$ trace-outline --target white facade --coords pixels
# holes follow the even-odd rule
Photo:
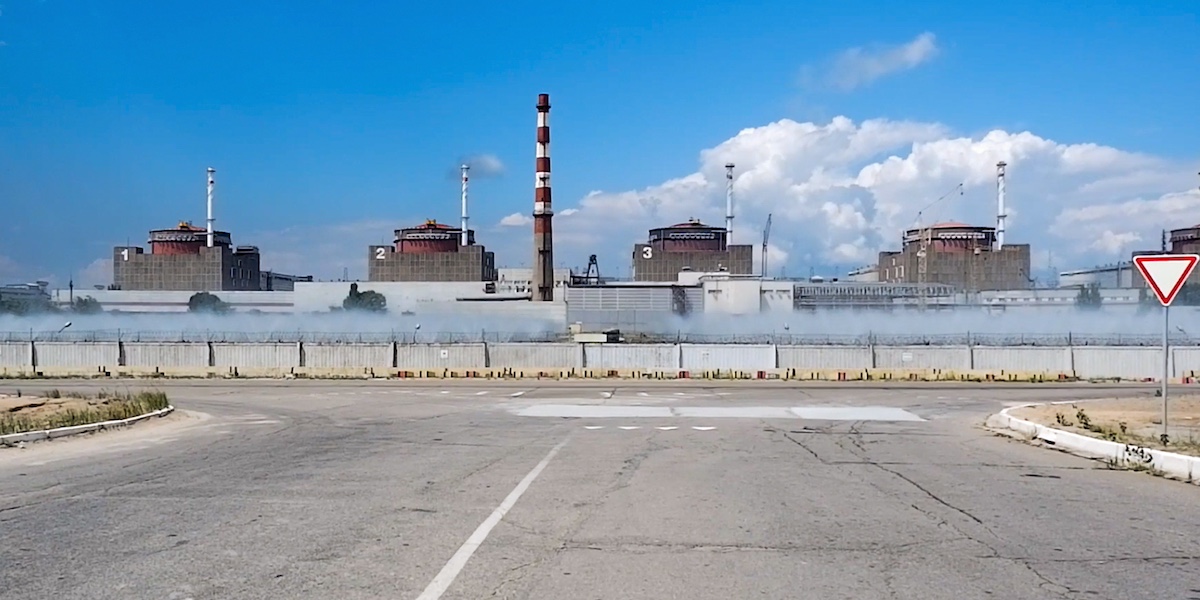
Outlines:
[[[1095,285],[1101,288],[1132,288],[1136,277],[1141,277],[1135,273],[1135,268],[1132,263],[1126,262],[1086,269],[1060,272],[1059,276],[1058,287],[1062,288],[1079,287]]]

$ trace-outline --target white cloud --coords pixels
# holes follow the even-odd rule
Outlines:
[[[822,68],[819,78],[821,84],[840,91],[848,91],[865,86],[887,75],[912,69],[933,59],[940,52],[934,33],[926,32],[917,36],[912,40],[902,45],[887,45],[877,44],[867,47],[857,47],[848,49],[842,52]],[[805,79],[812,81],[814,68],[806,69]]]
[[[769,271],[776,272],[786,257],[791,267],[826,266],[850,267],[873,262],[879,250],[897,248],[902,230],[914,224],[918,212],[962,182],[962,194],[956,191],[924,212],[924,222],[955,220],[994,226],[996,206],[996,162],[1007,161],[1008,242],[1032,244],[1035,255],[1052,251],[1060,267],[1128,257],[1129,252],[1158,239],[1158,230],[1200,223],[1200,197],[1190,165],[1094,144],[1063,144],[1026,132],[993,131],[978,137],[957,136],[941,124],[876,120],[856,123],[842,116],[823,124],[782,121],[744,130],[717,146],[700,151],[698,170],[640,190],[588,192],[570,218],[555,217],[556,246],[585,253],[603,253],[625,265],[631,244],[645,239],[647,229],[695,217],[710,223],[721,223],[724,211],[724,163],[735,162],[735,243],[761,244],[761,231],[768,213],[775,216],[770,241],[782,255],[771,255]]]
[[[499,225],[503,227],[516,227],[527,226],[532,223],[532,217],[522,213],[515,212],[504,217],[499,221]]]
[[[483,179],[499,177],[505,173],[506,167],[499,157],[492,154],[478,154],[460,158],[457,165],[452,169],[451,176],[457,180],[461,175],[460,166],[464,164],[470,167],[469,173],[470,179]]]
[[[86,267],[77,273],[74,278],[76,289],[90,289],[97,285],[102,286],[106,286],[112,283],[113,266],[111,257],[93,261]]]

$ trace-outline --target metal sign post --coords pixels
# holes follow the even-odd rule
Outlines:
[[[1163,335],[1162,339],[1163,361],[1163,371],[1161,379],[1162,417],[1162,431],[1160,440],[1163,445],[1167,445],[1169,441],[1168,432],[1168,390],[1170,375],[1169,316],[1169,307],[1200,260],[1200,255],[1190,254],[1161,254],[1137,256],[1133,261],[1163,307]]]

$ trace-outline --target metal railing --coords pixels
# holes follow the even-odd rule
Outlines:
[[[572,341],[570,334],[554,332],[514,332],[492,331],[457,332],[415,331],[341,332],[273,331],[145,331],[131,330],[27,331],[0,332],[0,342],[65,342],[254,343],[316,343],[337,344],[366,343],[441,344],[474,343],[551,343]],[[625,343],[760,344],[822,346],[867,346],[871,345],[904,346],[1160,346],[1161,334],[1032,333],[996,333],[974,332],[931,334],[864,333],[852,334],[780,333],[715,334],[679,332],[670,333],[622,333]],[[1170,337],[1173,346],[1200,346],[1200,338],[1179,332]]]

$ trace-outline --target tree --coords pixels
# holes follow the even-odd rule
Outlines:
[[[224,314],[230,311],[230,306],[215,295],[208,292],[198,292],[190,297],[188,304],[188,311],[198,313]]]
[[[1179,291],[1173,301],[1171,306],[1200,306],[1200,284],[1185,283]],[[1161,306],[1161,305],[1154,293],[1147,286],[1139,291],[1139,312],[1144,313]]]
[[[94,298],[89,296],[74,299],[72,307],[73,312],[81,314],[95,314],[103,312],[101,304]]]
[[[1086,310],[1098,310],[1102,305],[1103,301],[1101,297],[1098,284],[1089,284],[1080,288],[1076,298],[1076,306],[1081,309]]]
[[[351,283],[350,290],[348,295],[343,301],[342,306],[344,310],[353,311],[386,312],[386,297],[378,292],[369,290],[360,292],[357,283]]]

